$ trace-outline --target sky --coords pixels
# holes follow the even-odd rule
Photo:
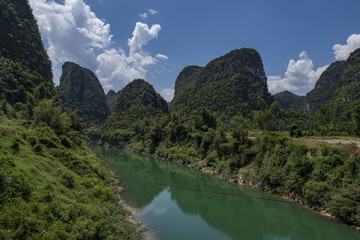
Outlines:
[[[147,80],[169,102],[173,97],[175,80],[183,68],[189,65],[205,66],[208,62],[227,53],[234,49],[253,48],[260,53],[268,80],[268,88],[272,94],[287,90],[302,96],[312,89],[322,72],[334,61],[346,59],[352,51],[360,47],[360,0],[354,0],[198,0],[53,0],[29,0],[36,19],[47,51],[53,64],[54,81],[57,86],[61,75],[61,67],[65,61],[72,61],[93,71],[99,79],[106,93],[111,89],[118,91],[134,79],[141,78]]]

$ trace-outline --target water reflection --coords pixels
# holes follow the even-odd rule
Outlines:
[[[137,215],[144,221],[149,223],[159,239],[208,239],[352,239],[360,239],[360,234],[344,225],[328,220],[298,206],[293,204],[280,202],[277,198],[260,192],[242,188],[213,178],[172,163],[147,157],[137,154],[114,149],[106,149],[95,144],[89,144],[90,148],[102,159],[108,163],[112,169],[120,178],[137,180],[139,182],[131,181],[123,181],[125,189],[124,196],[130,201],[136,203]],[[227,193],[233,195],[226,195],[197,191],[202,190]],[[198,190],[180,189],[172,186],[182,186]],[[167,186],[154,185],[149,183],[156,183],[167,184]],[[274,201],[260,199],[262,198],[273,199]]]

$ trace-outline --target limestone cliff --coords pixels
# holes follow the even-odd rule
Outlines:
[[[223,119],[228,119],[237,114],[245,115],[249,115],[251,111],[259,108],[258,102],[256,98],[258,96],[262,97],[269,104],[273,99],[267,89],[267,80],[260,55],[253,49],[245,49],[234,50],[223,56],[209,62],[205,67],[191,66],[184,68],[176,80],[174,98],[170,105],[170,111],[182,111],[186,113],[190,113],[194,111],[198,111],[204,106],[213,111],[216,111]]]
[[[110,113],[110,111],[107,105],[104,91],[98,79],[90,69],[83,68],[76,64],[71,62],[66,62],[62,68],[63,71],[60,80],[60,84],[57,88],[59,96],[63,103],[63,106],[74,110],[78,110],[78,115],[83,118],[88,125],[93,123],[96,124],[101,124],[106,120]]]

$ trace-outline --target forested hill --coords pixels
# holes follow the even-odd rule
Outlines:
[[[273,95],[274,99],[278,102],[279,107],[286,108],[291,108],[297,111],[303,110],[302,109],[304,98],[304,96],[299,96],[289,91],[283,91],[283,92]]]
[[[329,102],[330,104],[343,103],[351,103],[360,100],[360,48],[350,54],[349,58],[345,61],[345,69],[339,80],[337,85],[336,90]]]
[[[338,61],[333,63],[322,73],[320,77],[317,81],[313,90],[306,94],[306,96],[304,100],[303,109],[307,111],[314,112],[321,107],[331,98],[335,91],[339,80],[343,73],[345,69],[345,61]]]
[[[206,106],[209,110],[214,111],[223,119],[229,120],[232,117],[239,114],[245,116],[249,116],[252,110],[260,109],[257,99],[258,96],[264,99],[268,105],[272,103],[273,99],[268,91],[267,84],[267,80],[260,55],[253,49],[244,48],[239,50],[234,50],[208,63],[205,67],[191,66],[184,68],[177,78],[175,85],[175,94],[170,106],[170,111],[180,111],[184,113],[189,114],[194,111],[199,111]]]
[[[60,80],[60,84],[57,88],[58,93],[64,107],[67,107],[73,110],[78,110],[78,115],[84,119],[87,124],[100,124],[104,122],[110,114],[110,111],[107,105],[105,94],[103,89],[96,75],[90,70],[71,62],[65,62],[62,68],[62,74]]]
[[[157,128],[159,119],[163,117],[167,118],[169,114],[167,102],[155,91],[152,85],[141,79],[136,79],[127,85],[120,91],[116,94],[118,95],[114,113],[111,115],[103,125],[101,129],[101,135],[102,141],[111,143],[112,145],[123,146],[130,141],[136,142],[145,141],[147,146],[152,149],[155,149],[160,136],[156,134],[161,134],[161,130]],[[154,129],[155,134],[148,132]]]
[[[130,108],[137,107],[146,107],[149,111],[153,111],[168,112],[168,106],[166,101],[154,90],[153,86],[142,79],[136,79],[127,85],[119,92],[115,107],[115,112],[122,112]]]
[[[4,93],[4,96],[9,103],[13,104],[17,102],[25,102],[26,98],[25,92],[33,92],[33,87],[41,87],[40,91],[41,97],[50,97],[55,96],[55,91],[52,80],[51,63],[43,46],[38,28],[31,9],[29,8],[26,0],[18,0],[14,1],[4,0],[0,0],[0,24],[1,28],[0,41],[0,98]]]

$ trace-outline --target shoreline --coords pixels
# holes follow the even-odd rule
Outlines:
[[[114,148],[135,153],[142,154],[140,155],[156,158],[161,160],[173,162],[177,164],[181,165],[199,172],[219,179],[239,186],[263,192],[280,198],[289,201],[298,205],[304,208],[313,212],[318,215],[326,218],[330,220],[339,222],[359,232],[360,232],[360,226],[351,225],[347,223],[342,221],[328,212],[327,208],[320,206],[311,206],[307,204],[305,200],[298,198],[293,194],[277,194],[273,192],[267,191],[251,184],[245,184],[241,179],[242,174],[252,163],[239,169],[237,179],[231,178],[227,178],[218,173],[217,171],[207,167],[201,166],[203,160],[197,162],[193,164],[187,164],[182,163],[182,161],[174,159],[167,159],[162,157],[158,157],[148,153],[128,148],[123,148],[111,145],[109,143],[100,144],[106,148]],[[118,180],[121,185],[121,182],[118,178]]]

